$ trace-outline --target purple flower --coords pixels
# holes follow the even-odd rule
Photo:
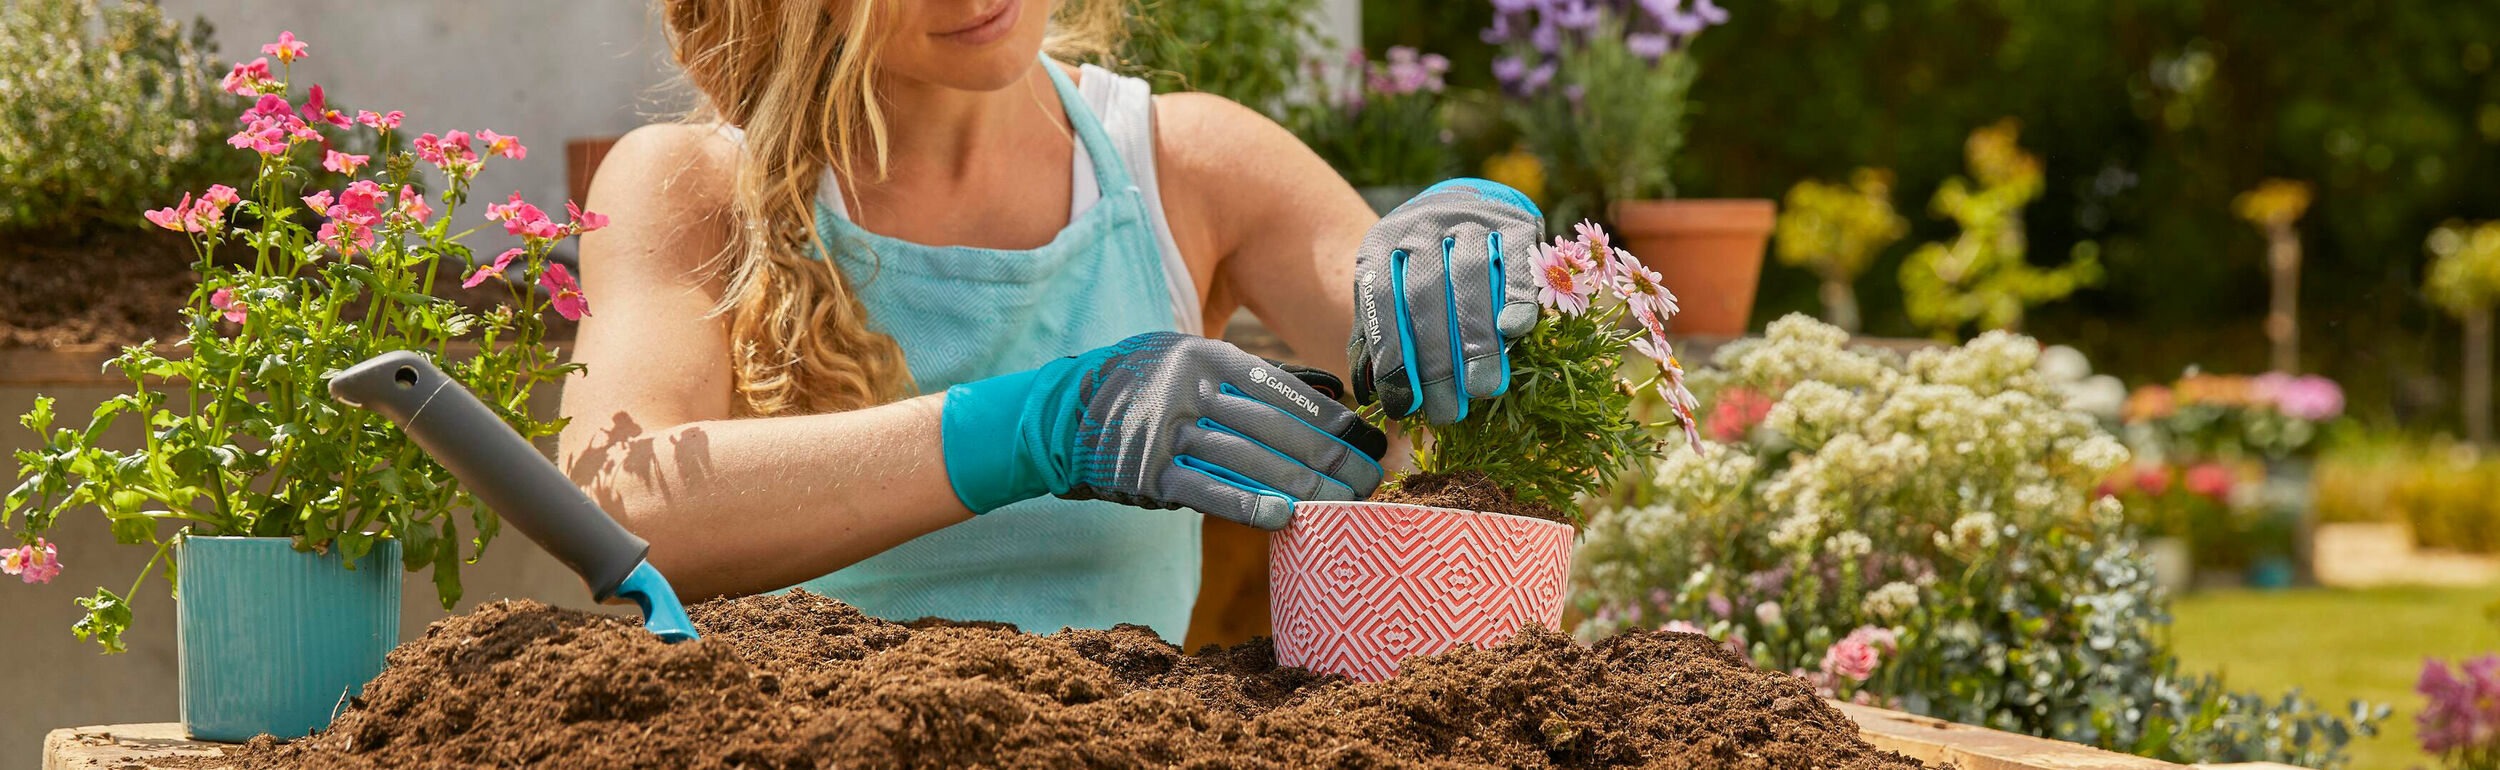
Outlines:
[[[1670,39],[1663,35],[1646,33],[1634,33],[1626,37],[1626,46],[1634,54],[1653,63],[1665,55],[1670,50]]]
[[[1539,4],[1539,0],[1491,0],[1497,14],[1512,14],[1525,13]]]
[[[1541,23],[1531,32],[1529,37],[1531,45],[1541,53],[1550,55],[1556,53],[1561,47],[1561,37],[1559,28],[1550,21],[1552,17],[1548,16],[1548,23]]]
[[[1711,612],[1722,619],[1731,617],[1733,612],[1733,604],[1726,596],[1714,592],[1706,597],[1706,604]]]
[[[1602,12],[1597,8],[1589,5],[1583,0],[1564,0],[1548,8],[1547,14],[1554,24],[1562,28],[1578,31],[1584,31],[1594,28],[1602,17]]]
[[[1499,45],[1510,41],[1514,35],[1510,22],[1510,17],[1506,15],[1496,15],[1493,19],[1491,25],[1480,32],[1480,37],[1485,43]]]
[[[2434,754],[2443,754],[2455,749],[2488,745],[2500,731],[2500,689],[2500,655],[2489,654],[2461,662],[2459,669],[2467,678],[2460,680],[2451,674],[2446,663],[2426,658],[2416,689],[2428,702],[2417,717],[2419,738],[2424,751]]]
[[[1495,59],[1492,64],[1492,71],[1497,80],[1504,85],[1511,85],[1521,80],[1527,72],[1528,65],[1522,58],[1515,56],[1503,56]]]
[[[1661,18],[1661,25],[1668,34],[1678,38],[1685,38],[1697,34],[1709,24],[1699,15],[1675,11]]]
[[[1552,62],[1546,62],[1529,71],[1520,81],[1520,91],[1531,94],[1541,91],[1553,78],[1557,71],[1557,65]]]
[[[1694,14],[1710,25],[1724,24],[1729,20],[1728,12],[1722,8],[1714,4],[1712,0],[1695,0],[1694,7]]]

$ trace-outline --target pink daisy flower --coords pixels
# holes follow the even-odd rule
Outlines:
[[[1592,275],[1594,266],[1582,244],[1557,237],[1551,246],[1540,246],[1533,262],[1532,281],[1538,290],[1537,300],[1540,304],[1567,314],[1576,315],[1587,311],[1590,299],[1597,287],[1597,276]]]

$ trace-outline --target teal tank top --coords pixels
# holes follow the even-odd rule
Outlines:
[[[1043,60],[1087,157],[1101,196],[1046,245],[1029,251],[924,245],[870,233],[820,202],[816,218],[838,266],[850,277],[874,327],[897,340],[918,389],[932,394],[955,384],[1023,370],[1144,332],[1175,330],[1174,301],[1147,202],[1100,123],[1059,66]],[[845,601],[872,615],[900,621],[925,617],[1008,622],[1035,633],[1142,623],[1176,644],[1184,636],[1200,582],[1201,515],[1187,510],[1153,511],[1110,503],[1043,498],[1019,502],[921,537],[799,586]]]

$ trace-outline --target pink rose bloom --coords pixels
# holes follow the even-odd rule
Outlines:
[[[1838,678],[1843,677],[1855,681],[1865,681],[1873,672],[1879,663],[1879,655],[1873,647],[1864,641],[1849,637],[1834,644],[1827,650],[1820,667],[1824,674]]]
[[[1881,655],[1889,655],[1895,653],[1898,648],[1898,636],[1892,629],[1870,625],[1864,625],[1854,630],[1844,639],[1858,641],[1877,651]]]
[[[548,264],[538,283],[552,294],[552,308],[563,318],[576,321],[589,314],[587,301],[567,269],[561,264]]]
[[[0,550],[0,572],[20,576],[23,583],[47,583],[61,572],[62,566],[58,558],[56,546],[38,536],[34,543],[11,549]]]
[[[232,290],[228,288],[221,288],[213,292],[210,301],[213,308],[222,311],[222,316],[226,321],[239,324],[244,322],[248,316],[248,310],[245,304],[235,299]]]
[[[2237,475],[2227,466],[2218,462],[2205,462],[2189,468],[2184,475],[2183,486],[2192,493],[2218,500],[2226,500],[2235,483]]]

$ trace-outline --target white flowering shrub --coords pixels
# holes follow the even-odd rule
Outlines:
[[[1664,627],[1713,635],[1766,669],[1793,671],[1830,695],[2003,729],[2075,741],[2176,761],[2274,760],[2315,767],[2339,765],[2345,742],[2375,729],[2379,714],[2328,715],[2296,693],[2277,701],[2226,692],[2215,677],[2183,675],[2163,640],[2167,609],[2111,498],[2093,498],[2096,484],[2129,461],[2129,451],[2087,414],[2067,408],[2055,381],[2039,372],[2040,347],[2028,337],[1992,331],[1959,348],[1930,348],[1905,355],[1850,346],[1840,329],[1796,314],[1771,324],[1766,338],[1727,345],[1691,381],[1704,400],[1768,400],[1768,410],[1714,410],[1708,433],[1723,440],[1664,456],[1647,483],[1592,520],[1579,552],[1576,601],[1590,614],[1579,632],[1594,639],[1636,627]],[[1718,424],[1756,413],[1755,424]]]

